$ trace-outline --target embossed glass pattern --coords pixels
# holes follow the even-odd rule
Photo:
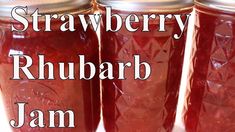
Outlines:
[[[196,19],[194,35],[193,52],[191,56],[191,61],[190,72],[188,81],[186,99],[187,103],[185,105],[184,118],[187,132],[203,132],[207,131],[220,132],[235,132],[235,61],[235,12],[227,12],[222,10],[218,10],[206,7],[196,6]]]
[[[120,31],[114,33],[112,32],[105,32],[105,17],[103,17],[103,24],[101,30],[101,58],[103,62],[110,62],[114,64],[117,62],[134,62],[133,55],[140,55],[141,61],[147,62],[151,65],[152,71],[151,77],[144,81],[134,80],[134,68],[126,68],[125,73],[126,80],[103,80],[103,102],[104,122],[107,132],[124,132],[128,131],[135,132],[161,132],[165,131],[170,132],[173,126],[176,112],[176,107],[178,98],[178,94],[181,76],[186,37],[186,33],[184,33],[180,40],[175,40],[173,37],[174,33],[180,32],[176,20],[168,20],[166,23],[167,32],[159,32],[155,29],[160,25],[157,19],[149,21],[150,32],[141,32],[140,30],[136,32],[130,32],[123,26]],[[114,74],[115,78],[118,78],[118,65],[114,65]],[[132,23],[132,27],[139,27],[141,30],[143,23]],[[190,12],[190,10],[176,13],[185,14]],[[114,18],[112,21],[113,27],[117,24]],[[141,68],[140,73],[144,75],[145,70]],[[124,12],[127,14],[132,12]]]
[[[98,65],[99,58],[98,47],[98,42],[96,34],[89,25],[86,33],[82,30],[77,30],[74,32],[62,32],[59,28],[62,22],[57,21],[53,21],[52,32],[36,32],[32,30],[32,23],[26,32],[11,32],[10,29],[12,22],[1,20],[0,23],[0,86],[6,110],[8,114],[8,118],[18,120],[16,102],[23,102],[28,103],[25,107],[25,125],[19,129],[13,129],[17,132],[37,132],[41,131],[46,132],[69,132],[73,131],[90,132],[94,132],[99,121],[99,110],[100,106],[99,89],[99,81],[97,76],[92,80],[87,81],[77,78],[74,80],[60,80],[59,73],[58,63],[61,62],[65,63],[65,74],[68,75],[68,63],[71,62],[75,63],[75,75],[79,75],[79,59],[78,55],[85,55],[86,60]],[[13,58],[10,56],[15,54],[25,54],[33,58],[33,64],[30,68],[31,73],[37,78],[38,76],[38,55],[45,55],[45,63],[50,62],[54,64],[54,70],[55,80],[29,80],[21,70],[20,75],[23,80],[10,80],[13,76]],[[58,118],[55,118],[55,123],[57,128],[48,128],[49,122],[49,117],[48,110],[64,110],[62,111],[72,110],[75,115],[75,128],[58,128]],[[44,120],[46,127],[44,128],[32,128],[28,125],[31,120],[29,113],[36,109],[40,109],[45,113]],[[76,22],[76,29],[82,29],[82,25],[78,22]],[[20,61],[21,66],[24,66],[26,63],[25,59],[21,58]],[[48,65],[45,68],[45,76],[48,77]],[[65,125],[68,126],[68,119],[66,114],[65,119]]]

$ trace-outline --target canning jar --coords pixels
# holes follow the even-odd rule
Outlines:
[[[192,0],[171,1],[157,0],[148,1],[140,0],[136,1],[132,0],[99,0],[98,2],[100,10],[103,16],[102,18],[101,31],[101,62],[111,62],[114,66],[114,79],[104,79],[102,82],[103,91],[102,96],[104,121],[105,129],[109,132],[124,132],[128,131],[135,132],[146,132],[167,131],[171,131],[175,120],[176,108],[181,77],[185,46],[187,26],[184,30],[181,38],[177,40],[174,38],[174,34],[181,32],[176,20],[175,18],[167,19],[165,24],[166,30],[165,32],[160,32],[158,28],[160,24],[159,17],[155,19],[149,19],[149,31],[142,31],[144,22],[143,21],[143,15],[149,15],[153,14],[158,15],[178,14],[182,16],[183,22],[186,22],[186,17],[192,10]],[[129,62],[133,62],[135,55],[139,55],[141,61],[150,64],[151,68],[151,76],[145,80],[134,80],[134,67],[125,68],[125,79],[117,79],[119,74],[119,66],[115,63],[120,62],[126,63]],[[131,26],[140,29],[136,31],[128,31],[126,27],[122,26],[120,30],[115,32],[111,31],[106,31],[107,26],[106,25],[106,7],[112,7],[112,12],[121,16],[123,20],[123,26],[128,15],[133,14],[137,15],[139,18],[139,23],[132,22]],[[111,22],[113,30],[117,27],[117,20],[113,17]],[[143,76],[145,72],[143,67],[139,69],[142,76]]]
[[[196,0],[196,17],[194,33],[193,50],[192,50],[190,71],[188,81],[184,114],[184,119],[187,132],[202,132],[207,131],[220,132],[222,131],[231,132],[235,131],[235,93],[235,40],[235,1],[231,0],[224,1],[220,0],[216,0],[212,1],[208,0]]]
[[[100,106],[99,89],[99,81],[97,75],[93,80],[68,79],[62,80],[59,76],[59,68],[58,63],[64,63],[65,75],[68,75],[68,63],[75,63],[75,68],[74,72],[77,76],[79,73],[78,65],[79,59],[78,55],[85,55],[87,61],[91,62],[98,65],[99,61],[98,40],[95,32],[89,25],[86,32],[83,30],[82,25],[76,16],[79,14],[92,14],[92,6],[91,1],[71,0],[61,0],[49,1],[45,0],[37,1],[31,1],[15,0],[13,1],[0,1],[0,16],[0,84],[2,96],[4,102],[4,106],[8,115],[8,119],[18,121],[18,108],[17,103],[22,102],[27,103],[25,106],[25,122],[23,127],[17,129],[13,129],[13,131],[25,131],[63,132],[79,131],[86,132],[94,132],[99,121]],[[51,62],[54,66],[54,79],[48,79],[49,74],[52,74],[48,70],[50,66],[45,64],[45,72],[46,79],[42,80],[38,79],[28,79],[24,73],[20,69],[20,80],[13,80],[13,55],[26,55],[32,58],[33,63],[29,70],[34,77],[38,77],[38,66],[39,62],[38,55],[44,55],[45,59],[44,63]],[[64,22],[60,21],[60,19],[52,19],[50,25],[52,31],[47,32],[43,30],[45,27],[45,19],[41,18],[39,20],[39,26],[42,30],[35,32],[33,28],[32,20],[29,15],[33,13],[38,8],[40,13],[45,14],[71,14],[76,18],[75,23],[76,31],[61,31],[60,27]],[[59,120],[57,115],[55,118],[55,128],[49,128],[48,124],[53,121],[49,117],[49,111],[55,110],[54,111],[60,110],[64,112],[71,110],[74,114],[75,128],[59,128]],[[16,6],[28,7],[28,15],[23,16],[29,20],[29,28],[25,31],[11,31],[11,26],[18,27],[20,30],[23,25],[11,17],[11,9]],[[42,128],[37,127],[33,128],[28,125],[34,118],[30,117],[30,116],[38,117],[37,113],[29,113],[35,110],[39,110],[43,112],[44,116],[43,120],[46,127]],[[27,60],[23,57],[20,57],[20,66],[25,66]],[[68,117],[65,113],[65,127],[68,127],[69,123]],[[39,124],[39,119],[34,122]]]

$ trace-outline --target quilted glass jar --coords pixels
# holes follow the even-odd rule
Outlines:
[[[113,13],[118,13],[125,19],[126,16],[132,13],[137,15],[146,14],[179,14],[183,15],[191,13],[191,1],[185,5],[182,1],[178,2],[179,7],[170,2],[166,4],[162,1],[150,1],[153,3],[148,3],[148,1],[112,1],[99,0],[100,7],[103,17],[101,28],[101,58],[102,62],[110,62],[114,64],[117,62],[133,62],[133,55],[140,55],[141,61],[147,62],[151,65],[152,73],[150,77],[146,80],[135,80],[133,74],[134,68],[127,68],[125,71],[125,80],[112,79],[114,80],[106,79],[102,81],[103,90],[103,112],[105,129],[109,132],[124,132],[128,131],[135,132],[142,132],[171,131],[175,120],[176,108],[181,77],[185,46],[186,38],[186,28],[180,40],[176,40],[173,38],[174,34],[180,32],[175,19],[167,20],[165,25],[166,27],[166,32],[160,32],[155,28],[159,27],[159,20],[157,19],[149,21],[150,32],[143,32],[140,30],[133,32],[128,31],[124,25],[118,32],[105,31],[106,20],[105,11],[105,6],[113,6]],[[143,29],[143,23],[132,23],[132,27],[139,27],[139,29]],[[114,65],[114,78],[118,77],[118,65]],[[151,10],[150,5],[159,5],[159,7],[152,7],[155,9],[161,8],[162,10]],[[112,27],[116,27],[116,19],[112,19]],[[177,10],[169,7],[177,7]],[[166,10],[163,9],[167,5]]]
[[[227,132],[231,132],[235,131],[235,67],[235,6],[235,2],[231,0],[226,1],[218,0],[213,1],[207,0],[196,0],[196,19],[194,33],[194,38],[193,49],[191,57],[191,63],[186,96],[186,100],[184,112],[184,119],[187,132],[204,132],[209,130],[215,132],[219,132],[223,131]]]

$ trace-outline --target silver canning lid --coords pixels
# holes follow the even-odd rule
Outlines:
[[[193,0],[97,0],[99,5],[104,6],[111,6],[112,8],[112,9],[128,11],[142,11],[140,12],[147,11],[158,11],[162,12],[171,11],[178,11],[183,10],[188,8],[192,8],[193,4]]]
[[[195,2],[196,4],[204,6],[213,8],[226,11],[231,11],[235,12],[235,0],[195,0]]]
[[[11,12],[14,7],[19,6],[23,6],[23,7],[27,6],[28,8],[28,14],[32,14],[38,7],[40,13],[44,14],[57,13],[57,14],[64,13],[70,11],[76,11],[78,12],[90,9],[92,7],[92,3],[91,0],[27,0],[29,1],[23,0],[0,0],[0,17],[11,17]],[[21,13],[20,11],[19,13]]]

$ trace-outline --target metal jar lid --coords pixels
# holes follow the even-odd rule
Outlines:
[[[142,12],[157,11],[161,12],[172,11],[178,11],[190,8],[192,8],[193,4],[193,0],[97,0],[99,5],[104,6],[111,6],[112,8],[112,9],[128,11],[138,11]]]
[[[48,14],[55,13],[60,14],[58,13],[63,13],[71,11],[81,12],[89,9],[92,7],[92,3],[91,0],[27,0],[29,1],[23,0],[0,0],[0,17],[11,17],[11,12],[14,7],[19,6],[28,7],[28,14],[32,14],[36,9],[39,9],[39,12],[43,14]]]
[[[208,7],[217,9],[226,11],[230,11],[235,12],[235,0],[195,0],[195,3],[198,5],[200,5]]]

